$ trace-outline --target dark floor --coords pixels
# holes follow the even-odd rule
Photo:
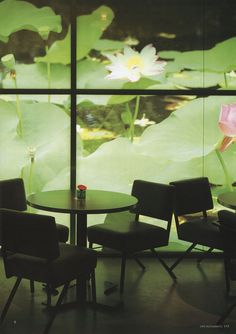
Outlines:
[[[117,334],[154,334],[158,333],[162,334],[213,333],[236,333],[236,307],[223,328],[213,327],[221,313],[233,299],[225,296],[224,291],[224,273],[221,259],[207,259],[198,267],[195,259],[186,259],[174,270],[178,278],[176,285],[155,259],[144,257],[143,261],[147,269],[143,273],[133,260],[128,260],[126,280],[126,290],[123,298],[124,304],[122,309],[110,311],[100,310],[95,312],[90,307],[84,310],[76,308],[59,313],[51,329],[51,334]],[[44,326],[48,318],[48,314],[41,303],[46,299],[41,284],[37,284],[35,294],[30,294],[28,281],[24,281],[20,287],[18,292],[6,318],[4,325],[0,330],[0,334],[42,334]],[[97,270],[97,279],[98,301],[111,301],[119,300],[119,294],[117,291],[108,297],[102,294],[104,281],[117,281],[119,273],[119,258],[99,258]],[[0,266],[0,292],[1,296],[0,303],[1,310],[14,280],[10,279],[6,280],[1,261]],[[74,298],[74,289],[70,288],[68,300]],[[236,289],[234,285],[234,293],[236,296]],[[166,260],[171,263],[173,259]]]

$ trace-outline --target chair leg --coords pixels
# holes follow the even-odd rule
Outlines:
[[[214,248],[209,248],[208,250],[204,252],[204,256],[203,256],[197,260],[198,265],[199,264],[206,258],[208,254],[212,252]]]
[[[63,288],[60,295],[59,296],[56,304],[53,308],[52,314],[47,324],[43,333],[44,334],[48,334],[54,320],[56,316],[64,298],[67,292],[70,282],[67,282],[63,287]]]
[[[141,262],[137,256],[138,255],[133,255],[133,257],[136,262],[141,268],[143,270],[145,270],[146,269],[142,262]]]
[[[30,289],[31,293],[34,293],[35,292],[34,281],[35,280],[30,280]]]
[[[225,279],[226,289],[226,293],[229,294],[230,290],[230,280],[228,268],[228,260],[226,259],[224,259],[224,263]]]
[[[126,263],[126,254],[122,254],[121,263],[121,267],[120,282],[120,294],[123,294],[124,290],[125,273]]]
[[[223,324],[225,320],[230,314],[236,305],[236,300],[223,314],[217,322],[216,324],[218,325]]]
[[[17,278],[17,279],[12,289],[7,301],[1,314],[0,320],[0,324],[2,324],[5,318],[12,301],[19,286],[21,281],[21,278]]]
[[[170,267],[167,266],[167,265],[155,250],[155,249],[152,248],[151,250],[154,255],[156,256],[159,261],[163,266],[165,270],[166,270],[173,280],[176,280],[177,278],[176,276],[170,268]]]
[[[46,284],[46,289],[45,287],[47,296],[46,306],[49,307],[51,306],[51,288],[49,284]]]
[[[195,243],[194,245],[194,243],[185,251],[187,252],[183,253],[181,257],[177,259],[177,261],[173,264],[172,265],[170,268],[171,271],[182,261],[187,254],[191,252],[192,248],[193,250],[197,244]]]
[[[91,284],[92,298],[92,302],[95,306],[96,304],[96,285],[95,274],[95,270],[93,270],[91,274]]]

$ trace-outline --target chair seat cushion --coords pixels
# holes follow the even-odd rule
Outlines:
[[[219,227],[215,225],[212,221],[206,221],[202,219],[195,219],[187,222],[181,223],[178,229],[178,235],[179,239],[183,240],[209,247],[211,247],[222,250],[222,245]]]
[[[21,254],[14,254],[9,256],[8,258],[6,271],[7,277],[16,276],[21,276],[24,278],[32,279],[39,282],[45,282],[49,283],[54,287],[60,286],[66,282],[83,276],[87,278],[91,272],[96,267],[97,259],[97,253],[93,250],[81,247],[76,247],[71,245],[60,243],[60,256],[49,264],[47,263],[45,259],[39,258]]]
[[[168,245],[168,233],[164,228],[157,226],[145,223],[139,221],[135,221],[135,214],[129,213],[122,213],[120,214],[109,214],[108,220],[106,219],[105,223],[92,226],[88,228],[88,238],[89,242],[95,243],[107,247],[127,253],[132,252],[140,251],[148,249]]]
[[[67,226],[60,224],[56,224],[58,239],[59,242],[64,242],[64,243],[68,241],[69,233],[69,228]]]

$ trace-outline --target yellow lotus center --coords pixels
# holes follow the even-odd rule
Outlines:
[[[130,57],[127,62],[127,66],[129,70],[138,69],[136,68],[140,69],[143,69],[144,67],[144,62],[142,58],[138,55],[134,55]]]

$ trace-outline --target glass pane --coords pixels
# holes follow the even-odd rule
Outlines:
[[[3,0],[0,4],[0,56],[1,60],[0,73],[1,86],[4,88],[68,88],[70,84],[70,49],[69,22],[69,8],[70,4],[65,1],[47,1],[45,6],[38,1],[12,1],[9,6],[9,1]]]
[[[77,98],[78,109],[77,126],[77,133],[81,141],[83,149],[78,157],[77,174],[77,182],[87,185],[90,189],[102,189],[130,193],[134,179],[140,179],[163,183],[185,178],[197,177],[203,174],[203,125],[203,109],[204,105],[202,100],[193,96],[155,96],[139,97],[119,95],[118,96],[98,95],[88,96],[82,95]],[[171,239],[174,243],[178,243],[176,247],[181,247],[176,234],[174,223],[173,224]],[[89,223],[93,224],[102,221],[102,217],[89,217]]]
[[[204,53],[205,86],[209,87],[209,81],[212,81],[210,87],[225,89],[236,89],[236,63],[234,55],[236,51],[236,40],[235,33],[236,15],[235,17],[236,9],[236,2],[232,0],[215,0],[217,1],[205,0],[205,31],[204,42],[206,51]]]
[[[47,102],[48,96],[34,96],[28,97],[23,95],[17,96],[9,95],[5,96],[1,95],[0,99],[0,147],[1,173],[0,178],[4,179],[18,177],[23,177],[25,184],[27,194],[39,191],[56,189],[69,188],[70,148],[70,101],[68,96],[51,96],[52,103]]]
[[[236,148],[235,143],[236,130],[235,126],[236,104],[236,96],[218,96],[216,97],[209,97],[204,99],[204,173],[209,179],[212,186],[212,190],[215,206],[219,207],[217,201],[217,197],[220,193],[233,190],[235,185],[236,177],[235,167],[236,161]]]
[[[78,1],[78,19],[77,23],[78,43],[77,49],[78,71],[78,88],[148,89],[180,89],[203,87],[203,51],[204,29],[204,10],[202,1],[194,0],[189,1],[183,0],[176,1],[170,0],[139,0],[135,2],[135,11],[133,2],[108,0],[105,7],[102,2],[94,1],[86,2]],[[93,26],[98,27],[95,35]]]

